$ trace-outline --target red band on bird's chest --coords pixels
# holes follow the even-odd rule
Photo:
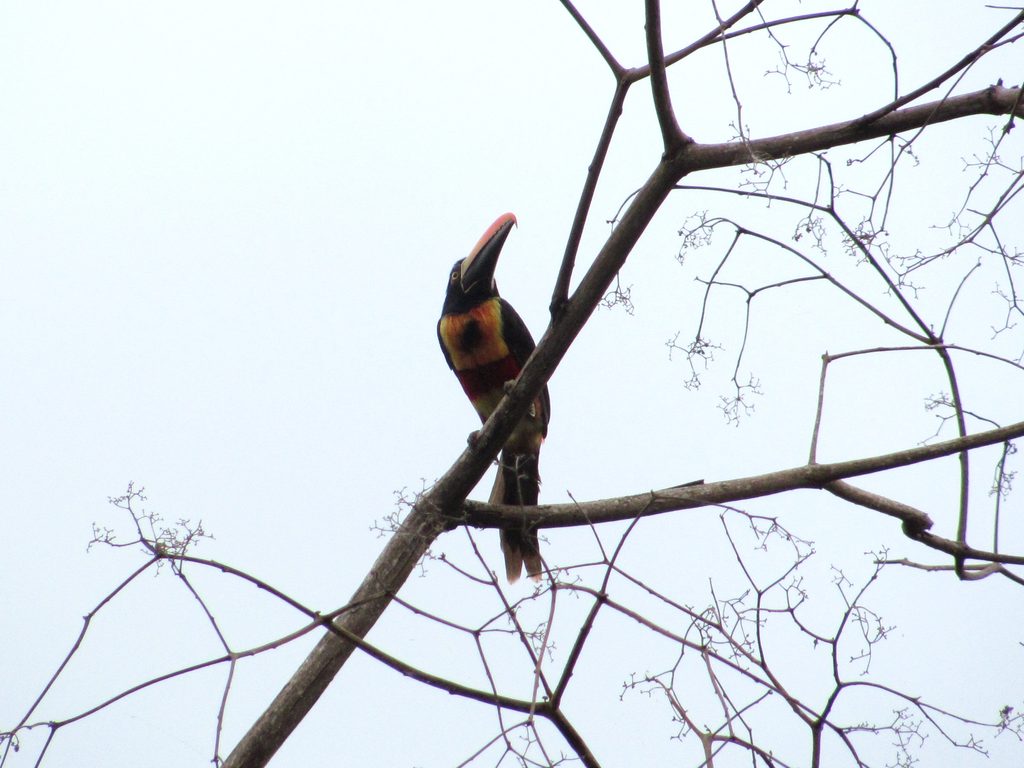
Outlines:
[[[467,396],[474,402],[483,396],[495,390],[500,390],[507,381],[515,380],[520,371],[520,367],[511,354],[500,359],[484,365],[456,371],[457,376]]]

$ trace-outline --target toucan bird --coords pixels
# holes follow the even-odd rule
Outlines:
[[[447,289],[437,332],[443,354],[483,423],[491,415],[535,348],[535,343],[526,325],[510,304],[499,296],[493,276],[501,249],[516,220],[514,214],[506,213],[499,217],[486,231],[468,255],[455,263],[448,274]],[[538,466],[540,447],[546,435],[550,414],[549,394],[546,385],[504,444],[494,485],[489,499],[490,503],[517,505],[537,505],[540,480]],[[508,581],[515,582],[520,576],[524,565],[529,576],[538,581],[543,568],[536,531],[511,528],[500,531]]]

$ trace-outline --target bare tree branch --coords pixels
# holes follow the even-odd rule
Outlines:
[[[1024,11],[1021,11],[983,43],[965,56],[945,71],[923,85],[888,104],[874,111],[863,116],[860,120],[865,123],[871,123],[901,107],[912,102],[926,93],[935,89],[955,75],[971,65],[992,50],[994,46],[1014,29],[1024,21]]]
[[[676,151],[681,145],[692,141],[679,127],[672,105],[667,79],[665,61],[662,40],[660,14],[660,0],[645,0],[646,21],[645,25],[648,60],[651,76],[651,84],[655,110],[662,133],[664,152],[670,154]]]
[[[512,523],[541,527],[564,527],[633,519],[637,517],[761,497],[795,489],[828,488],[830,484],[840,480],[928,461],[980,447],[997,444],[1024,436],[1024,421],[1012,425],[942,442],[871,457],[827,464],[811,464],[750,477],[693,485],[677,486],[650,492],[595,501],[522,508],[466,501],[463,506],[465,524],[481,527],[504,527]],[[910,530],[926,530],[932,526],[927,515],[909,507],[890,507],[881,511],[901,519]]]
[[[896,111],[868,124],[852,121],[741,144],[689,145],[660,163],[632,201],[561,314],[553,320],[512,389],[480,431],[474,447],[465,450],[439,482],[422,497],[385,548],[353,598],[360,607],[340,617],[340,627],[361,638],[371,628],[435,537],[462,519],[459,508],[589,318],[644,230],[681,176],[694,171],[792,155],[896,133],[913,128],[976,114],[1004,114],[1020,106],[1016,90],[994,85],[984,91]],[[264,766],[318,698],[356,646],[330,633],[323,639],[225,761],[225,768]],[[650,502],[649,515],[662,504],[676,509],[730,499],[750,498],[788,487],[818,487],[832,480],[887,468],[885,462],[868,459],[840,464],[810,466],[768,475],[706,486],[703,491],[692,489],[624,500],[620,511],[586,508],[589,519],[629,519]],[[535,521],[546,526],[581,523],[576,507]],[[944,454],[929,445],[909,460],[890,454],[891,467]],[[978,437],[964,439],[955,450],[971,448]],[[1002,441],[1022,434],[1011,429],[994,441]],[[538,507],[534,514],[543,516],[545,507]],[[706,488],[722,494],[715,498]]]
[[[986,89],[890,112],[875,120],[866,123],[863,117],[806,130],[740,143],[704,144],[688,145],[672,166],[680,176],[697,171],[774,160],[819,151],[833,147],[896,134],[925,126],[982,114],[998,115],[1009,114],[1024,116],[1024,111],[1018,98],[1020,89],[994,85]]]
[[[642,508],[645,514],[758,496],[798,487],[820,487],[835,480],[902,465],[1024,435],[1024,425],[876,458],[826,465],[812,465],[755,477],[577,506],[537,508],[529,514],[462,504],[589,318],[646,227],[680,178],[699,170],[762,162],[898,133],[976,114],[1021,114],[1018,90],[996,85],[982,91],[848,121],[763,139],[707,145],[690,144],[674,120],[665,77],[657,1],[647,0],[647,36],[653,88],[667,154],[635,196],[571,298],[562,301],[560,286],[552,302],[561,306],[514,387],[481,430],[474,447],[465,451],[433,488],[423,495],[389,542],[352,600],[360,606],[337,620],[343,634],[361,637],[369,630],[433,540],[444,530],[467,521],[475,525],[497,525],[515,518],[546,526],[588,524],[593,521],[634,518]],[[309,709],[354,649],[354,643],[331,634],[326,636],[224,763],[227,768],[263,766]],[[576,215],[580,226],[590,203],[586,186]],[[611,135],[618,101],[614,98],[605,130]],[[562,282],[567,284],[572,259],[563,259]],[[575,251],[571,236],[567,254]]]

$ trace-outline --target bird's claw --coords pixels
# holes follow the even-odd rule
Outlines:
[[[467,443],[470,448],[474,450],[479,440],[480,430],[475,430],[469,434],[467,438]]]

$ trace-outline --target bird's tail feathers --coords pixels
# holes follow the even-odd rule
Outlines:
[[[497,474],[490,498],[490,503],[524,506],[535,506],[538,502],[540,481],[537,455],[528,453],[511,454],[506,451],[502,453]],[[535,581],[539,581],[543,568],[539,547],[538,535],[535,529],[501,529],[501,546],[505,559],[507,580],[512,583],[518,580],[525,565],[528,576]]]

